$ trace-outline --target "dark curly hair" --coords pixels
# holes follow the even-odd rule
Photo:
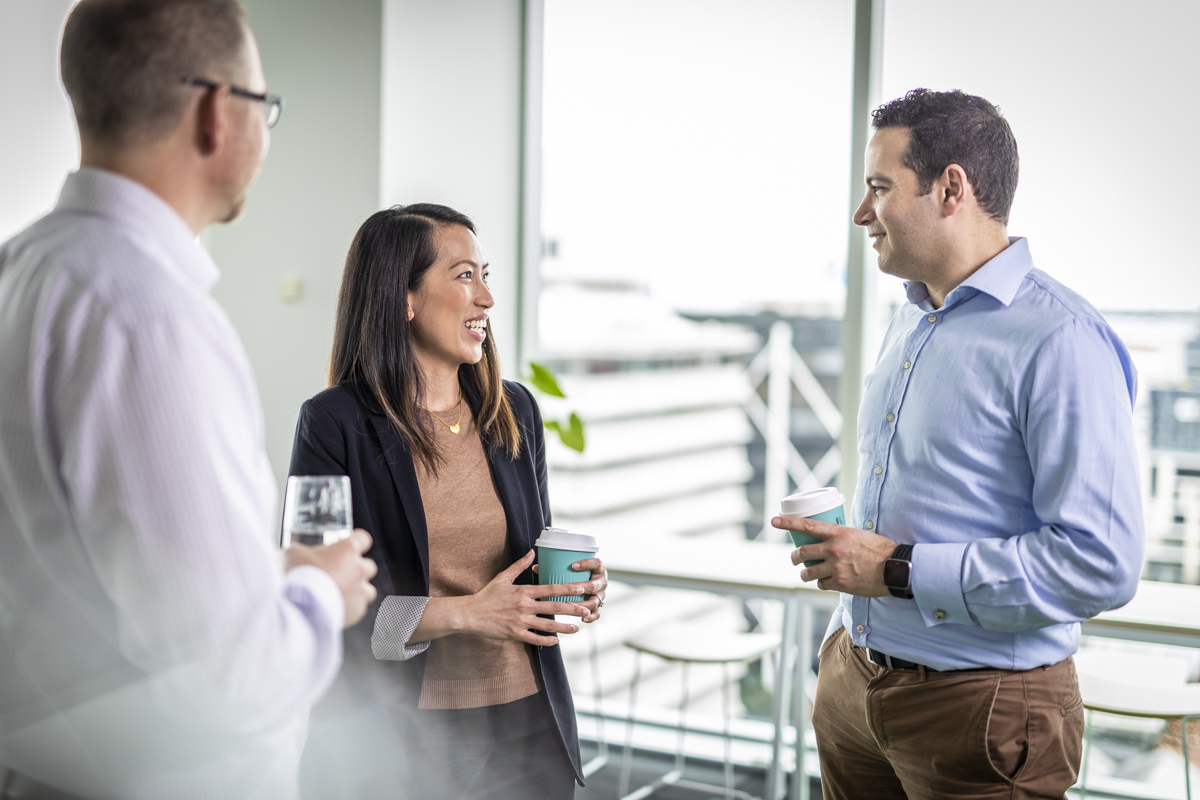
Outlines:
[[[981,208],[991,217],[1002,223],[1007,224],[1018,180],[1019,159],[1016,141],[1011,129],[998,108],[983,98],[958,91],[936,92],[921,87],[881,106],[872,113],[874,130],[899,126],[910,130],[910,138],[902,162],[917,174],[922,194],[927,194],[949,164],[957,164],[963,168],[974,189],[975,196]]]

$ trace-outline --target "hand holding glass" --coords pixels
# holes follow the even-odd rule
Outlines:
[[[328,545],[350,537],[353,527],[349,476],[292,476],[288,478],[285,494],[281,547],[285,549],[292,544],[313,546]]]

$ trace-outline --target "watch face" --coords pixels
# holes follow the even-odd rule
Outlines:
[[[910,574],[911,562],[890,558],[885,561],[883,575],[884,584],[890,589],[907,590],[910,585]]]

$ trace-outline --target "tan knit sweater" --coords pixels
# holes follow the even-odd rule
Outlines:
[[[446,425],[434,421],[438,449],[445,458],[436,476],[427,472],[418,460],[415,465],[428,530],[431,597],[458,596],[476,593],[512,562],[507,543],[506,516],[498,496],[482,444],[469,407],[464,402],[460,434],[452,434]],[[533,695],[539,691],[531,648],[522,642],[493,640],[470,634],[457,634],[433,640],[427,653],[419,707],[430,709],[460,709],[502,704]],[[458,416],[458,408],[438,415],[452,425]]]

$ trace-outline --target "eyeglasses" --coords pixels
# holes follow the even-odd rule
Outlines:
[[[267,128],[273,128],[279,120],[284,102],[284,98],[279,95],[263,93],[257,93],[229,84],[229,89],[231,94],[261,103]],[[180,80],[186,85],[210,89],[220,88],[223,84],[196,77],[185,77]]]

